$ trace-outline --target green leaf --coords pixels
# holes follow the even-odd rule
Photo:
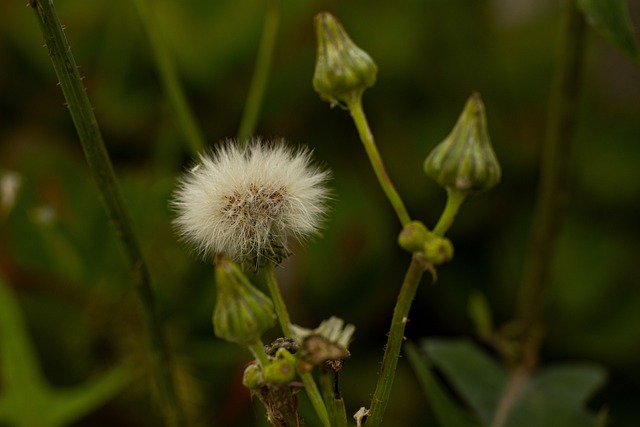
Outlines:
[[[110,399],[130,381],[130,373],[122,367],[115,368],[100,378],[72,388],[58,389],[51,387],[43,376],[19,306],[13,297],[6,282],[0,277],[0,376],[3,380],[2,394],[0,396],[0,425],[7,424],[14,427],[55,427],[67,425],[92,411]]]
[[[625,54],[636,60],[640,58],[634,35],[634,31],[625,0],[576,0],[576,6],[585,14],[587,21],[604,39],[613,44],[613,46]]]
[[[437,379],[432,373],[429,361],[419,353],[418,349],[411,343],[405,344],[405,352],[412,367],[417,376],[421,386],[428,398],[439,422],[442,427],[478,427],[482,425],[461,408],[451,399]]]
[[[485,425],[499,425],[505,427],[587,427],[601,425],[596,416],[585,411],[585,404],[589,396],[604,382],[605,374],[602,368],[593,364],[575,364],[542,368],[531,377],[525,376],[521,373],[517,376],[511,375],[483,350],[468,340],[427,340],[421,345],[435,367],[439,369],[457,392],[479,415]],[[506,408],[505,402],[510,402]]]
[[[443,373],[455,389],[469,404],[478,414],[480,418],[487,425],[492,418],[508,379],[506,372],[491,358],[468,340],[445,340],[431,339],[423,343],[423,347],[427,354],[433,362]]]
[[[543,425],[550,427],[577,427],[598,426],[597,418],[583,410],[583,406],[590,395],[604,383],[605,373],[600,366],[584,364],[578,365],[554,366],[541,370],[524,386],[506,420],[505,427],[535,427]]]

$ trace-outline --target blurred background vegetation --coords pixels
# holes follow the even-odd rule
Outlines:
[[[444,205],[445,193],[421,173],[423,158],[452,128],[469,94],[477,89],[485,101],[492,141],[503,168],[503,184],[467,202],[449,234],[457,251],[453,262],[440,268],[437,286],[425,281],[413,306],[406,337],[473,335],[466,305],[471,291],[486,293],[498,323],[512,319],[529,234],[556,42],[559,16],[556,0],[407,0],[391,4],[385,1],[285,1],[271,76],[257,133],[311,146],[319,160],[334,172],[335,203],[324,235],[302,248],[279,270],[294,322],[310,328],[334,314],[357,326],[351,357],[343,371],[343,389],[349,414],[369,404],[394,302],[410,256],[395,247],[399,224],[377,184],[348,114],[321,101],[310,86],[316,52],[312,17],[325,9],[339,18],[356,43],[369,52],[379,66],[378,83],[364,94],[364,106],[389,172],[412,215],[433,227]],[[0,274],[17,299],[45,379],[54,388],[74,387],[122,363],[134,372],[130,385],[74,423],[78,426],[153,426],[161,424],[149,382],[149,358],[144,329],[123,257],[91,179],[34,16],[22,1],[5,2],[0,15],[0,175],[20,180],[14,202],[0,205]],[[147,259],[175,357],[181,393],[195,425],[260,426],[264,418],[240,383],[248,352],[213,337],[210,317],[214,302],[212,267],[197,260],[172,232],[169,202],[176,178],[191,160],[160,84],[146,36],[132,2],[107,0],[78,1],[62,0],[55,2],[107,143]],[[588,360],[604,364],[610,379],[591,402],[595,409],[608,405],[614,426],[637,426],[640,395],[640,213],[640,69],[590,31],[572,169],[571,200],[553,267],[553,286],[542,353],[543,363]],[[174,58],[191,105],[210,145],[236,134],[253,69],[266,5],[256,0],[154,0],[153,5],[167,47]],[[426,425],[433,418],[409,366],[402,358],[386,424],[395,427]],[[636,28],[640,23],[640,2],[629,2]],[[0,399],[7,373],[0,370]]]

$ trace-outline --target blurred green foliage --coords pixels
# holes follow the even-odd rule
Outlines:
[[[335,202],[324,235],[299,250],[281,269],[284,291],[294,322],[311,328],[333,313],[358,327],[343,375],[343,389],[349,414],[369,402],[394,301],[409,259],[394,243],[400,227],[376,182],[347,113],[321,102],[311,87],[315,50],[312,17],[327,9],[341,20],[355,42],[370,53],[379,67],[378,83],[364,95],[364,106],[389,172],[412,215],[432,227],[444,205],[444,192],[422,175],[421,165],[428,152],[449,133],[469,92],[479,90],[486,104],[490,135],[504,172],[501,186],[466,203],[449,234],[457,250],[454,261],[440,269],[438,285],[425,284],[418,294],[407,331],[408,338],[474,334],[466,309],[470,292],[480,290],[487,296],[498,324],[512,317],[531,220],[557,33],[558,9],[555,1],[406,0],[402,2],[315,0],[297,2],[285,0],[279,38],[258,133],[309,145],[334,174]],[[6,2],[0,15],[0,180],[13,172],[20,183],[14,202],[0,205],[0,273],[18,297],[44,376],[52,387],[70,387],[99,376],[115,365],[126,364],[135,370],[135,381],[114,400],[77,422],[77,426],[150,426],[159,424],[159,412],[150,396],[148,351],[125,263],[91,180],[32,11],[18,1]],[[210,321],[214,300],[212,269],[194,258],[173,233],[168,202],[178,174],[191,163],[160,86],[146,39],[132,2],[58,0],[56,4],[113,159],[149,265],[173,347],[181,392],[194,425],[255,426],[264,421],[240,383],[248,352],[214,338]],[[610,378],[591,403],[595,409],[607,404],[615,426],[635,426],[640,388],[640,274],[636,265],[640,247],[640,69],[591,32],[574,154],[571,201],[553,268],[554,283],[543,351],[544,362],[586,360],[605,364]],[[178,66],[191,105],[210,144],[235,135],[252,72],[265,5],[251,0],[154,1],[165,41]],[[407,363],[401,362],[387,418],[391,427],[427,425],[433,416]],[[640,6],[630,1],[632,22],[640,26]],[[0,371],[0,396],[9,376]]]

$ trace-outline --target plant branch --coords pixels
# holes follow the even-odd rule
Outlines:
[[[466,198],[467,194],[463,192],[454,189],[454,190],[447,188],[447,199],[445,208],[432,232],[440,237],[444,237],[444,236],[453,223],[460,207]]]
[[[408,315],[414,298],[425,269],[425,264],[419,253],[414,253],[396,302],[391,325],[375,391],[372,400],[368,418],[366,422],[366,427],[377,427],[381,425],[384,413],[390,396],[400,352],[404,338],[404,331],[408,320]]]
[[[490,425],[492,427],[503,427],[513,405],[517,400],[521,393],[529,378],[529,374],[523,368],[517,368],[509,377],[508,382],[497,406],[494,416]]]
[[[540,174],[540,181],[536,204],[532,236],[524,271],[524,278],[519,301],[519,316],[524,340],[528,340],[535,336],[544,312],[550,279],[550,267],[565,210],[568,204],[570,157],[570,150],[575,130],[578,100],[584,52],[585,31],[586,27],[583,16],[576,8],[573,1],[565,0],[564,5],[561,39],[557,56],[558,62],[551,93],[547,132],[543,150]]]
[[[370,129],[362,105],[362,97],[360,95],[355,97],[346,104],[349,109],[353,120],[377,178],[382,188],[393,207],[403,227],[407,225],[411,220],[409,215],[400,196],[394,186],[386,170]]]
[[[51,0],[30,0],[29,4],[34,10],[43,35],[48,52],[51,59],[92,175],[96,183],[111,223],[115,229],[131,268],[133,285],[139,298],[148,329],[155,377],[166,424],[170,426],[186,426],[176,393],[170,370],[170,358],[155,301],[148,269],[132,227],[131,221],[96,119],[92,109],[70,48]]]

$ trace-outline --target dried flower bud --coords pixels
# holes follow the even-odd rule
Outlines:
[[[425,173],[446,188],[466,193],[471,193],[487,190],[498,184],[501,178],[501,169],[491,144],[487,129],[485,109],[479,94],[475,92],[468,100],[465,107],[454,128],[447,138],[434,148],[425,161],[424,166]]]
[[[216,336],[225,340],[243,345],[248,345],[256,342],[266,330],[273,326],[275,321],[275,315],[272,301],[265,295],[251,284],[239,267],[225,256],[220,255],[216,258],[215,269],[217,299],[213,314],[213,319],[214,332]]]
[[[300,342],[300,359],[313,365],[318,365],[326,361],[333,360],[340,360],[348,358],[350,354],[348,347],[356,326],[349,324],[345,326],[342,319],[333,316],[322,322],[319,327],[313,330],[300,327],[296,325],[291,325],[291,329],[295,339]]]
[[[361,96],[365,89],[375,84],[377,73],[377,67],[370,56],[364,51],[355,45],[337,19],[327,12],[322,12],[315,17],[315,26],[318,44],[316,64],[313,79],[313,87],[323,100],[330,102],[332,106],[339,103],[346,103]]]

